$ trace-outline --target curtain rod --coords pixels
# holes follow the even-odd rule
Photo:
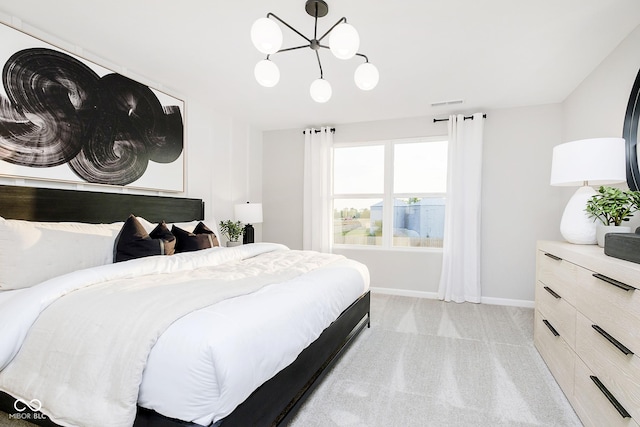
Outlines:
[[[329,129],[331,133],[335,133],[336,128],[331,128]],[[319,129],[313,129],[314,133],[318,133],[322,131]],[[302,134],[306,134],[306,130],[302,132],[304,133]]]
[[[447,121],[450,119],[448,118],[438,119],[434,118],[433,121],[434,123],[443,121]],[[473,116],[464,116],[464,120],[470,119],[473,120]],[[483,114],[482,118],[486,118],[488,116],[485,114]]]

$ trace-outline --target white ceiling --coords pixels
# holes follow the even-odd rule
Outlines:
[[[308,85],[319,76],[315,54],[306,49],[272,55],[281,72],[281,81],[275,88],[263,88],[254,81],[253,67],[263,56],[251,44],[249,33],[253,20],[272,12],[309,37],[313,30],[313,19],[304,12],[305,0],[240,0],[223,2],[216,0],[120,0],[98,1],[76,0],[0,0],[0,13],[21,18],[22,23],[78,46],[87,52],[160,84],[190,102],[206,103],[217,111],[238,118],[264,130],[283,129],[429,115],[561,102],[640,22],[640,0],[630,0],[405,0],[385,2],[378,0],[328,0],[330,14],[319,20],[319,33],[323,33],[343,15],[360,32],[361,50],[380,71],[380,84],[371,92],[360,91],[353,82],[353,72],[362,60],[357,57],[347,61],[337,60],[329,51],[321,50],[324,77],[333,85],[333,97],[327,104],[318,104],[310,99]],[[303,39],[284,27],[285,47],[302,44]],[[431,107],[430,103],[463,98],[464,104],[446,107]]]

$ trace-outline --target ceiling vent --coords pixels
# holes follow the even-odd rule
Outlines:
[[[431,103],[431,106],[434,107],[438,107],[442,106],[459,104],[463,103],[463,100],[461,99],[457,99],[459,100],[453,100],[443,101]]]

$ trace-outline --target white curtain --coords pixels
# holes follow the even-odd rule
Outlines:
[[[447,195],[445,218],[442,272],[439,287],[439,299],[447,301],[481,303],[481,276],[480,267],[481,245],[480,237],[481,215],[481,174],[484,119],[482,113],[475,113],[472,119],[464,120],[464,115],[450,115],[448,123],[449,138],[448,159]]]
[[[306,129],[304,133],[305,137],[304,171],[303,244],[303,249],[324,252],[330,252],[330,241],[331,221],[330,208],[331,170],[330,166],[331,158],[331,150],[333,143],[333,135],[330,128],[322,127],[318,133],[315,129]]]

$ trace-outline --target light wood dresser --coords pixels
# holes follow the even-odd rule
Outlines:
[[[537,247],[534,343],[553,375],[585,426],[604,427],[617,426],[638,427],[640,423],[640,265],[604,255],[603,249],[595,245],[575,245],[563,242],[539,241]]]

